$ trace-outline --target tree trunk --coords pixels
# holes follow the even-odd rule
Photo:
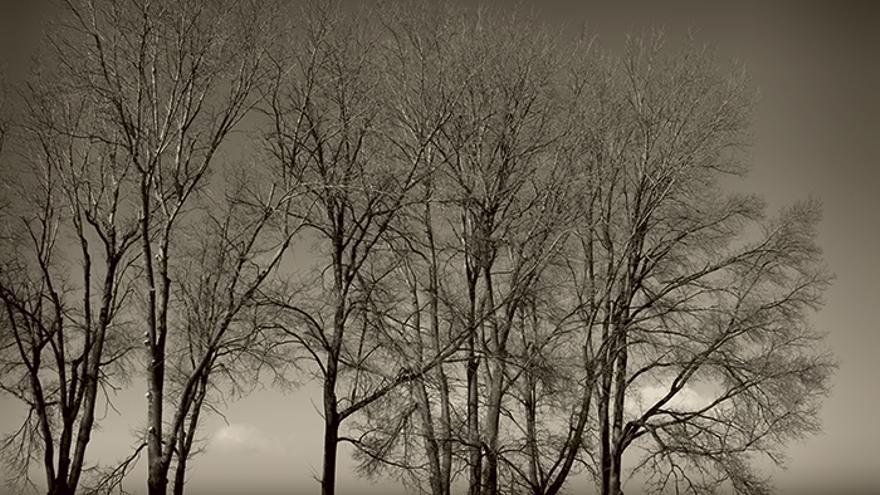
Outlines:
[[[324,445],[322,479],[322,495],[335,495],[336,467],[338,447],[339,425],[338,415],[336,409],[336,398],[335,393],[325,383],[324,402],[324,410],[325,414],[324,427]]]
[[[73,417],[69,412],[65,411],[61,413],[64,417],[62,421],[62,431],[60,440],[58,466],[56,478],[62,491],[60,493],[64,492],[69,484],[68,474],[71,468],[69,455],[71,446],[73,429]],[[63,411],[67,407],[62,407]]]
[[[484,485],[487,495],[496,495],[498,491],[498,437],[500,418],[500,406],[502,395],[503,379],[505,368],[501,356],[496,356],[494,360],[487,406],[485,424],[486,448],[486,464],[484,470]]]
[[[613,368],[612,364],[614,355],[611,348],[605,351],[605,355],[609,357],[604,360],[601,371],[602,376],[598,399],[598,410],[600,434],[600,495],[610,495],[611,458],[610,425],[610,418],[609,409],[611,397],[611,391]],[[603,342],[606,342],[609,337],[608,324],[603,324]]]
[[[200,413],[203,402],[207,392],[207,387],[209,375],[206,370],[200,377],[195,399],[193,402],[190,418],[187,429],[178,435],[178,441],[177,464],[175,468],[175,472],[173,490],[174,495],[182,495],[184,492],[184,487],[186,480],[186,469],[199,421]]]
[[[162,385],[164,381],[164,357],[162,351],[156,350],[152,356],[152,360],[150,364],[148,402],[148,423],[149,427],[148,434],[148,495],[165,495],[167,490],[168,470],[163,461],[162,436],[163,400],[163,392]]]
[[[468,340],[467,383],[467,421],[469,460],[469,495],[481,495],[481,467],[482,462],[478,412],[478,379],[477,374],[479,362],[475,354],[475,340],[472,334]]]
[[[532,369],[526,372],[526,386],[524,406],[524,412],[526,419],[526,445],[529,458],[528,472],[529,478],[529,482],[533,488],[533,490],[537,490],[540,485],[538,466],[540,462],[540,458],[537,441],[537,421],[536,398],[536,381]]]
[[[439,495],[450,495],[451,486],[452,452],[452,443],[451,439],[452,431],[450,411],[450,397],[448,380],[443,363],[439,363],[434,371],[439,387],[440,417],[438,445],[439,452],[440,488]],[[431,202],[427,201],[425,205],[424,218],[426,236],[430,250],[429,295],[430,326],[435,352],[440,353],[444,346],[441,340],[439,318],[439,290],[438,273],[439,269],[432,225]]]
[[[173,495],[183,495],[184,491],[185,478],[186,464],[186,457],[181,456],[178,460],[178,463],[175,469],[175,476],[173,488]]]
[[[167,470],[162,469],[161,463],[152,463],[149,468],[148,487],[148,495],[165,495],[167,492]]]
[[[486,305],[490,316],[487,320],[490,328],[492,349],[488,352],[491,358],[491,371],[485,421],[485,435],[486,463],[483,475],[484,487],[486,495],[498,495],[498,445],[501,405],[506,367],[505,362],[506,342],[509,325],[509,318],[500,329],[495,314],[495,302],[490,265],[486,262],[483,266],[483,276],[486,294]]]
[[[451,491],[452,447],[452,443],[451,438],[452,432],[450,410],[450,403],[448,383],[446,375],[442,368],[442,365],[438,365],[438,375],[440,386],[441,403],[440,420],[440,426],[441,438],[439,439],[440,455],[441,487],[441,495],[450,495]]]
[[[609,488],[611,495],[621,495],[621,472],[623,421],[627,374],[627,365],[628,357],[626,328],[621,328],[618,333],[617,357],[615,374],[614,407],[612,434],[612,440]]]
[[[621,488],[621,454],[623,453],[615,449],[611,457],[611,467],[609,485],[610,495],[623,495]]]
[[[149,376],[148,409],[148,495],[165,495],[167,490],[168,476],[168,467],[164,464],[162,443],[163,429],[162,430],[163,406],[164,357],[162,352],[158,351],[153,354]]]
[[[422,435],[428,467],[429,483],[432,495],[443,495],[440,465],[440,454],[434,426],[431,404],[425,384],[424,377],[420,377],[410,385],[414,389],[417,400],[417,407],[422,425]],[[411,302],[414,311],[412,324],[418,336],[418,354],[420,362],[424,362],[421,314],[421,307],[418,296],[418,287],[416,283],[412,283],[410,287],[412,301]]]
[[[89,369],[83,375],[84,398],[83,409],[83,416],[80,422],[72,462],[69,467],[70,474],[68,482],[71,492],[75,492],[81,475],[85,458],[85,453],[94,428],[95,412],[99,382],[101,361],[108,327],[111,319],[110,313],[116,291],[115,284],[119,258],[112,248],[108,247],[107,253],[108,264],[103,283],[103,291],[98,323],[98,331],[89,356],[90,364]],[[63,471],[67,472],[69,468],[65,466]]]
[[[569,445],[567,446],[568,450],[559,471],[554,480],[545,491],[544,495],[555,495],[561,491],[563,485],[566,480],[575,461],[577,454],[581,447],[583,434],[589,418],[590,406],[594,384],[594,378],[592,373],[588,371],[586,384],[583,394],[580,413]]]
[[[429,481],[432,495],[443,495],[443,485],[440,464],[440,452],[433,424],[433,418],[431,413],[430,404],[423,380],[419,379],[414,385],[419,403],[419,408],[422,424],[422,431],[429,470]]]
[[[48,495],[74,495],[74,490],[70,488],[66,480],[62,479],[56,479],[54,483],[49,487],[48,491]]]
[[[469,480],[468,495],[481,495],[482,455],[479,422],[479,405],[478,374],[479,362],[475,347],[476,343],[475,334],[477,330],[476,319],[476,284],[478,274],[471,261],[469,253],[465,260],[465,268],[468,287],[468,330],[469,334],[467,343],[468,357],[466,365],[467,397],[467,429]],[[465,213],[462,224],[467,225]],[[465,245],[466,253],[470,247]]]

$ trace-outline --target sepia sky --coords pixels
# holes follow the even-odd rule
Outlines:
[[[777,485],[787,494],[813,493],[880,492],[880,292],[880,93],[880,63],[880,2],[731,1],[726,3],[693,1],[661,2],[612,1],[602,2],[554,1],[541,3],[542,14],[550,23],[584,20],[603,48],[620,49],[628,32],[638,33],[661,27],[673,44],[691,34],[695,40],[714,46],[723,58],[743,62],[761,96],[753,121],[752,173],[738,188],[764,195],[772,209],[814,195],[825,205],[819,240],[836,281],[826,295],[826,307],[814,318],[815,327],[828,332],[828,345],[840,361],[832,392],[823,409],[824,433],[791,445],[788,470],[775,475]],[[315,387],[305,386],[291,392],[264,389],[224,409],[229,426],[218,416],[207,420],[202,434],[208,439],[206,452],[192,463],[188,493],[263,493],[254,486],[280,493],[317,493],[321,462],[320,397]],[[89,449],[93,459],[108,463],[125,455],[133,441],[132,431],[145,420],[144,385],[136,378],[131,387],[120,393],[115,404],[121,415],[109,410]],[[404,493],[389,486],[358,479],[344,448],[338,468],[340,495],[360,493]],[[7,398],[0,398],[0,431],[7,432],[16,424],[21,409]],[[136,494],[145,492],[145,461],[125,486]]]

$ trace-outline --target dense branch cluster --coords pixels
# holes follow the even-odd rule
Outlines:
[[[149,494],[184,493],[188,462],[199,452],[199,420],[222,404],[222,395],[267,380],[315,381],[321,386],[324,429],[322,493],[334,494],[338,445],[353,444],[362,475],[395,477],[414,490],[435,495],[556,494],[578,473],[589,473],[603,494],[619,495],[630,470],[658,493],[762,493],[771,487],[755,468],[762,456],[781,463],[786,442],[818,429],[817,411],[834,365],[808,321],[830,279],[814,240],[820,210],[815,201],[799,203],[769,217],[760,198],[728,192],[724,187],[746,170],[740,163],[752,104],[744,75],[722,69],[708,50],[691,47],[675,52],[657,36],[631,40],[622,54],[605,53],[580,37],[546,28],[533,18],[440,5],[400,5],[364,10],[313,5],[289,7],[260,2],[69,1],[47,33],[39,67],[17,90],[21,105],[2,122],[4,194],[0,257],[0,387],[27,408],[23,426],[3,439],[3,454],[16,482],[27,483],[30,465],[40,463],[49,494],[117,490],[140,454],[146,451]],[[126,385],[131,368],[146,379],[146,418],[129,459],[104,471],[93,467],[86,453],[98,403],[114,388]]]

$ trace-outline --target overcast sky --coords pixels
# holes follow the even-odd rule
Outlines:
[[[837,278],[827,295],[827,304],[814,320],[816,327],[829,332],[828,344],[841,363],[823,410],[824,433],[790,446],[789,469],[775,477],[784,493],[840,493],[840,486],[880,493],[880,429],[876,418],[880,407],[880,331],[876,328],[880,318],[880,159],[876,141],[880,136],[880,70],[877,56],[880,39],[880,2],[729,2],[725,5],[707,2],[554,2],[541,5],[549,22],[583,19],[604,48],[620,48],[627,32],[639,33],[654,27],[663,28],[673,43],[691,33],[696,40],[715,46],[723,57],[744,62],[762,96],[754,117],[754,145],[751,151],[752,173],[739,188],[763,194],[773,208],[813,195],[823,201],[825,213],[819,231],[827,262]],[[317,493],[321,459],[320,396],[311,387],[287,393],[267,389],[228,406],[225,413],[230,425],[215,417],[206,422],[207,452],[192,463],[190,493],[242,492],[253,485],[287,491]],[[93,457],[107,463],[124,455],[134,440],[130,432],[145,419],[144,386],[139,380],[116,401],[122,417],[110,410],[89,451]],[[389,493],[386,486],[373,486],[354,477],[352,463],[344,456],[339,465],[341,495],[366,492]],[[0,432],[14,426],[19,409],[7,398],[0,399]],[[145,461],[126,486],[136,493],[144,492]],[[14,36],[6,29],[4,53],[10,54]]]

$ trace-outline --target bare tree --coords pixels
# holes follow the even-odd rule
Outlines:
[[[820,207],[808,200],[767,219],[761,199],[725,192],[724,182],[739,175],[751,101],[744,76],[721,69],[709,52],[690,47],[673,55],[658,36],[632,41],[622,55],[603,54],[581,39],[572,44],[527,16],[433,4],[370,10],[312,3],[298,10],[293,27],[275,25],[273,5],[250,2],[177,3],[171,0],[67,0],[44,45],[51,60],[22,92],[25,118],[9,140],[9,122],[0,120],[4,172],[18,185],[2,208],[0,385],[30,411],[21,429],[4,440],[6,461],[24,484],[31,464],[41,461],[49,493],[115,488],[146,449],[149,494],[184,493],[187,468],[199,449],[199,423],[221,403],[223,390],[245,392],[266,366],[293,364],[321,383],[324,428],[322,494],[334,494],[340,442],[354,445],[362,473],[392,473],[414,490],[447,495],[465,478],[469,495],[559,494],[572,474],[587,469],[595,476],[602,495],[622,495],[625,457],[635,447],[644,454],[633,472],[643,473],[656,491],[765,493],[770,485],[750,468],[756,454],[781,462],[786,442],[817,429],[817,409],[834,365],[808,322],[830,280],[814,240]],[[131,326],[144,329],[147,413],[144,436],[132,456],[91,487],[81,481],[98,400],[125,378]],[[286,261],[295,242],[312,244],[317,255]],[[233,146],[248,150],[235,168],[220,165]]]
[[[204,4],[182,4],[175,2],[69,2],[67,32],[56,44],[70,76],[102,106],[106,130],[95,137],[120,147],[119,158],[133,164],[138,178],[140,235],[146,295],[148,374],[148,485],[150,494],[165,493],[169,468],[184,430],[182,426],[202,374],[196,372],[183,388],[169,431],[165,434],[167,347],[170,332],[169,313],[173,297],[171,262],[178,230],[187,215],[187,206],[208,180],[210,167],[229,133],[255,103],[254,87],[259,81],[262,56],[261,36],[267,31],[258,5],[224,2]],[[209,362],[213,353],[207,352],[200,363]],[[213,338],[223,334],[222,324]]]
[[[443,156],[451,190],[450,201],[460,210],[461,224],[458,234],[465,262],[465,276],[469,297],[469,326],[482,319],[480,337],[469,342],[467,368],[470,489],[470,493],[497,493],[503,397],[511,384],[508,365],[509,341],[518,309],[528,301],[530,290],[566,234],[563,226],[566,210],[565,170],[554,157],[554,148],[562,132],[556,119],[558,108],[553,89],[558,68],[550,40],[545,33],[523,32],[517,23],[501,21],[500,26],[475,26],[471,32],[481,48],[463,62],[470,67],[478,67],[475,74],[463,82],[465,97],[455,118],[443,130],[438,147]],[[486,395],[484,418],[478,422],[479,364],[485,365]]]
[[[411,159],[421,154],[423,177],[414,192],[412,203],[403,206],[382,243],[396,269],[390,274],[387,286],[395,295],[385,314],[401,329],[396,341],[397,353],[419,366],[458,349],[460,340],[477,330],[452,315],[460,309],[448,298],[450,265],[458,262],[456,242],[445,224],[450,218],[442,211],[443,193],[442,155],[437,151],[436,142],[439,131],[437,116],[450,116],[463,97],[463,88],[454,81],[465,74],[455,65],[464,48],[465,25],[445,12],[445,6],[382,12],[384,71],[388,77],[389,96],[387,101],[398,131],[389,135],[392,146]],[[434,494],[449,494],[455,474],[453,459],[456,448],[454,397],[447,363],[439,361],[430,374],[418,376],[409,385],[365,410],[357,442],[362,470],[371,475],[390,470],[415,489],[422,489],[426,484]],[[421,443],[424,456],[413,456],[407,445],[412,441]],[[402,456],[394,451],[402,448]]]
[[[623,58],[586,51],[584,58],[568,57],[569,87],[563,90],[550,84],[535,91],[539,98],[562,97],[567,111],[549,120],[559,134],[543,143],[514,119],[492,120],[530,99],[505,83],[535,80],[499,77],[519,66],[503,56],[511,49],[515,60],[528,60],[528,50],[506,38],[497,53],[486,41],[462,63],[475,71],[444,69],[464,91],[453,118],[441,127],[434,145],[440,165],[425,186],[422,204],[398,217],[394,251],[402,258],[399,283],[410,294],[394,300],[415,341],[399,340],[423,350],[441,313],[449,323],[482,329],[463,349],[465,391],[458,395],[449,376],[413,381],[405,394],[383,400],[380,412],[365,411],[371,447],[364,458],[369,473],[380,465],[413,478],[424,477],[432,494],[449,489],[436,427],[462,432],[456,441],[470,453],[464,457],[471,492],[558,493],[577,463],[590,468],[604,493],[621,494],[624,451],[635,443],[650,453],[638,469],[650,471],[660,490],[672,485],[700,493],[726,481],[743,493],[765,488],[748,468],[750,455],[764,452],[776,461],[786,440],[816,428],[816,407],[825,390],[832,362],[815,347],[820,338],[805,325],[828,281],[811,233],[818,214],[814,204],[796,206],[768,223],[758,198],[725,194],[721,179],[745,171],[738,161],[747,129],[749,101],[744,78],[721,71],[709,53],[691,48],[678,55],[664,55],[660,38],[633,42]],[[542,182],[555,196],[545,204],[537,186],[548,177],[526,165],[531,161],[561,172],[563,180]],[[576,212],[578,223],[567,229],[566,214],[551,218],[552,206]],[[698,389],[710,389],[703,404],[678,405]],[[452,256],[438,239],[451,232],[460,244]],[[537,144],[522,161],[510,150]],[[448,267],[462,261],[465,273],[450,278]],[[461,311],[446,291],[460,286]],[[534,278],[517,281],[517,270],[533,270]],[[572,184],[580,195],[567,198],[563,184]],[[540,66],[527,66],[529,77],[540,77]],[[549,239],[558,239],[564,250],[555,249]],[[438,253],[445,268],[436,269]]]
[[[275,122],[267,142],[280,163],[282,178],[293,177],[305,186],[301,208],[295,213],[311,230],[327,255],[318,262],[315,278],[300,283],[312,289],[292,291],[274,302],[291,316],[293,323],[285,330],[313,361],[323,388],[324,442],[322,493],[335,493],[336,463],[341,423],[403,382],[409,381],[440,361],[434,360],[419,367],[400,365],[397,370],[384,371],[376,365],[389,324],[376,310],[382,283],[390,270],[375,261],[389,227],[422,178],[428,139],[411,148],[396,148],[389,135],[410,130],[397,128],[382,100],[388,95],[380,70],[374,17],[362,11],[359,18],[336,7],[313,5],[305,13],[305,27],[291,45],[305,48],[278,60],[276,81],[268,98],[270,118]],[[435,129],[446,116],[440,114],[432,124]],[[341,376],[351,375],[351,382],[340,383]],[[436,131],[429,127],[425,132],[430,135]]]
[[[618,70],[626,122],[614,131],[624,136],[620,164],[605,181],[600,219],[595,230],[599,258],[607,261],[606,285],[612,288],[601,315],[605,360],[599,393],[600,460],[598,469],[603,493],[621,494],[622,455],[637,437],[650,436],[656,443],[658,455],[670,463],[664,473],[653,463],[662,490],[671,482],[679,489],[701,492],[722,481],[730,481],[738,492],[754,493],[762,489],[747,467],[750,453],[772,452],[787,435],[807,432],[815,422],[817,399],[823,394],[831,364],[822,352],[812,349],[818,337],[805,328],[806,319],[828,281],[813,241],[816,206],[797,206],[772,223],[760,222],[761,206],[755,198],[723,194],[719,184],[721,176],[742,172],[736,161],[746,125],[747,98],[742,80],[721,74],[710,54],[693,50],[671,57],[662,55],[662,39],[632,43]],[[699,384],[711,391],[704,405],[675,406],[675,401]],[[662,434],[673,431],[697,470],[685,473],[675,461],[676,446]],[[654,379],[665,387],[659,398],[647,398],[646,410],[633,413],[628,397],[649,395]],[[698,438],[714,440],[715,450],[683,447]]]
[[[446,329],[463,328],[469,339],[453,359],[465,361],[466,392],[462,396],[451,388],[446,364],[438,366],[434,376],[411,383],[408,402],[390,398],[376,412],[366,411],[372,448],[364,458],[371,470],[383,461],[394,471],[404,470],[417,485],[419,476],[426,476],[431,493],[449,493],[452,478],[454,442],[467,448],[470,491],[497,491],[500,442],[504,398],[518,371],[511,368],[510,339],[519,310],[529,299],[534,283],[562,245],[571,211],[567,206],[571,168],[553,157],[565,128],[558,117],[554,89],[558,74],[550,38],[524,36],[519,24],[483,20],[475,23],[464,12],[446,11],[442,8],[422,10],[421,15],[391,17],[388,23],[401,88],[389,102],[394,107],[398,102],[427,101],[426,89],[435,95],[454,95],[454,114],[432,139],[430,151],[436,164],[423,183],[422,196],[395,225],[396,250],[404,260],[399,286],[407,287],[410,296],[402,296],[396,307],[405,309],[399,320],[407,322],[415,341],[409,343],[419,352],[450,342],[441,333],[441,312]],[[479,405],[481,361],[491,392],[482,422],[487,433],[481,434]],[[460,434],[456,401],[466,403],[464,432]],[[412,441],[424,444],[423,457],[413,458]],[[407,107],[407,115],[421,115],[420,110]]]
[[[175,409],[172,434],[176,431],[174,494],[183,494],[187,462],[192,453],[200,418],[204,408],[216,411],[216,404],[222,400],[221,380],[234,390],[246,391],[248,380],[256,382],[271,346],[254,301],[256,293],[281,262],[298,229],[286,223],[283,216],[290,197],[270,187],[249,195],[236,188],[223,200],[210,201],[200,218],[203,228],[193,226],[186,236],[181,235],[181,255],[173,268],[177,287],[174,300],[177,307],[171,310],[174,325],[182,330],[170,340],[172,350],[166,357],[169,372],[170,396]],[[246,187],[251,190],[257,179],[251,174]]]
[[[119,146],[89,137],[101,124],[93,100],[62,80],[55,82],[33,83],[22,93],[26,102],[16,154],[23,161],[6,163],[9,182],[17,185],[11,205],[3,214],[4,248],[0,280],[0,298],[3,302],[2,389],[27,405],[27,417],[19,430],[4,440],[4,454],[16,478],[26,482],[29,465],[40,453],[48,493],[71,494],[78,488],[85,468],[86,452],[96,420],[95,411],[102,392],[109,402],[108,390],[118,386],[124,356],[131,350],[122,310],[131,292],[130,277],[137,226],[133,205],[125,199],[134,189],[134,166],[129,160],[118,160]]]

